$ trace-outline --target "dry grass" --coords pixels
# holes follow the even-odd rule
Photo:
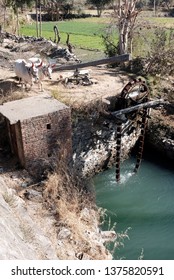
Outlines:
[[[62,259],[67,258],[66,252],[71,251],[74,251],[74,256],[71,255],[69,258],[72,259],[78,258],[78,255],[82,256],[87,255],[89,259],[107,259],[108,252],[101,242],[99,244],[100,237],[98,229],[100,214],[94,203],[92,194],[85,188],[82,188],[85,182],[80,182],[75,176],[70,173],[65,169],[61,168],[61,171],[59,167],[59,172],[51,175],[50,176],[46,184],[43,194],[44,199],[46,208],[49,209],[54,216],[56,220],[55,224],[57,228],[58,240],[59,238],[59,234],[63,227],[69,234],[65,239],[63,238],[64,249],[61,252],[60,248],[58,252],[58,257]],[[70,250],[69,245],[72,249]]]
[[[13,91],[6,95],[0,95],[0,105],[2,105],[4,103],[17,100],[27,97],[26,96],[23,92],[15,92]]]
[[[13,81],[12,78],[6,78],[6,80],[0,80],[0,105],[1,105],[6,102],[17,100],[24,98],[27,96],[27,92],[23,89],[16,83],[18,82]],[[8,70],[4,70],[6,74],[7,71]]]
[[[31,226],[25,222],[20,219],[21,223],[20,224],[20,229],[23,235],[23,237],[25,241],[33,243],[35,239],[35,235]]]
[[[54,209],[56,215],[58,219],[61,224],[63,223],[71,227],[77,222],[77,217],[82,209],[87,205],[90,209],[92,206],[90,199],[90,195],[81,188],[79,179],[74,179],[74,175],[70,174],[67,170],[62,168],[62,170],[51,175],[48,180],[46,186],[44,193],[44,197],[50,208]]]
[[[16,208],[17,207],[17,203],[16,196],[13,194],[7,191],[8,192],[4,192],[2,195],[6,203],[12,208]]]

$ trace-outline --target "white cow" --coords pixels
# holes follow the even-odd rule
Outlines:
[[[38,70],[35,66],[34,63],[29,63],[29,64],[23,59],[17,59],[14,64],[14,69],[15,73],[18,77],[22,84],[23,87],[23,83],[27,89],[27,84],[29,84],[31,90],[33,83],[33,78],[38,79]]]
[[[34,63],[36,67],[38,65],[42,62],[42,59],[38,57],[32,57],[27,60],[31,63]]]
[[[35,57],[33,57],[28,60],[33,63],[34,63],[35,66],[38,70],[38,79],[37,81],[40,87],[41,91],[43,91],[43,86],[42,81],[43,81],[45,77],[49,77],[47,78],[52,79],[52,71],[55,65],[55,64],[50,65],[49,63],[48,65],[39,58]]]

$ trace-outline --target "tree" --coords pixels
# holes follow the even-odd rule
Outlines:
[[[32,4],[33,0],[6,0],[6,6],[8,7],[12,7],[13,10],[15,15],[16,15],[17,24],[16,28],[17,26],[17,33],[19,36],[19,19],[18,15],[19,9],[20,8],[22,9],[24,5],[30,6]]]
[[[3,9],[3,28],[5,28],[6,13],[6,12],[8,1],[9,0],[1,0],[0,2],[1,6]]]
[[[51,20],[54,21],[58,21],[60,19],[60,15],[64,8],[65,7],[69,7],[73,4],[71,3],[66,3],[69,2],[73,2],[71,1],[63,0],[65,1],[59,0],[51,0],[49,1],[48,1],[46,6],[48,9],[48,11],[51,15]]]
[[[103,9],[104,11],[105,5],[112,3],[111,2],[113,1],[111,0],[87,0],[86,4],[87,2],[87,4],[91,4],[95,6],[97,8],[97,12],[98,16],[101,16]]]
[[[132,49],[133,31],[135,23],[137,16],[140,11],[136,9],[136,2],[137,4],[138,0],[123,0],[121,4],[121,0],[118,0],[118,4],[115,8],[115,14],[118,19],[119,40],[119,53],[121,54],[125,54],[129,52],[132,53]]]
[[[7,0],[6,3],[7,1],[7,6],[12,7],[15,13],[16,13],[17,9],[20,8],[22,9],[24,6],[25,5],[29,6],[27,7],[31,6],[31,5],[33,1],[34,0]]]

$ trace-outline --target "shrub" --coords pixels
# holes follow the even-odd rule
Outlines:
[[[174,72],[174,59],[173,61],[174,53],[174,35],[173,30],[171,30],[168,35],[165,30],[163,30],[157,29],[155,33],[155,37],[152,43],[151,50],[148,57],[147,58],[147,62],[146,73],[153,75],[162,75],[160,76],[172,75]]]
[[[103,36],[105,35],[102,35],[103,41],[104,47],[105,45],[105,51],[104,49],[105,54],[109,57],[111,57],[119,53],[119,50],[118,43],[115,43],[114,40],[113,36],[109,35]]]

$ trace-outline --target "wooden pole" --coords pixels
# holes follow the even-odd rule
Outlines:
[[[123,55],[115,56],[108,58],[98,60],[94,61],[87,62],[85,63],[81,63],[70,65],[55,66],[53,69],[54,71],[65,70],[73,70],[77,68],[84,68],[90,66],[95,66],[103,64],[109,64],[118,62],[118,63],[127,61],[131,60],[131,58],[130,54],[125,54]]]

